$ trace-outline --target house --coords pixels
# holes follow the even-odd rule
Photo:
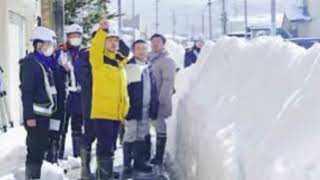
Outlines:
[[[42,19],[43,26],[52,27],[55,23],[52,0],[0,0],[0,52],[1,56],[0,61],[0,65],[5,72],[5,81],[6,89],[8,94],[7,99],[9,104],[10,114],[13,121],[17,122],[21,120],[21,102],[19,84],[20,84],[19,73],[19,60],[26,55],[27,51],[33,51],[32,45],[29,40],[34,29],[40,22],[41,13],[43,12]]]
[[[32,48],[28,42],[28,37],[30,37],[33,30],[37,23],[37,14],[39,11],[39,2],[35,0],[0,0],[0,27],[1,31],[0,36],[0,52],[1,56],[0,61],[0,66],[4,69],[5,73],[5,81],[6,89],[8,94],[7,99],[9,104],[10,114],[13,121],[17,122],[21,120],[21,102],[19,86],[20,82],[19,77],[19,59],[25,56],[27,50]]]
[[[285,9],[286,14],[291,23],[291,30],[295,35],[297,37],[320,37],[320,12],[319,14],[320,1],[316,0],[295,0],[288,4]]]
[[[263,35],[270,35],[271,33],[271,15],[269,14],[264,14],[260,15],[250,16],[248,18],[248,28],[249,36],[251,37],[255,37]],[[228,31],[230,36],[244,37],[245,33],[245,25],[244,18],[242,17],[235,17],[230,19],[228,23]],[[292,35],[290,35],[289,31],[291,27],[291,23],[285,14],[281,13],[280,13],[276,15],[276,25],[278,34],[281,35],[286,38]]]

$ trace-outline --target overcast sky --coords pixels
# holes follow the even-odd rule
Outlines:
[[[208,0],[160,0],[160,32],[165,33],[171,33],[173,28],[172,27],[172,11],[175,10],[176,12],[177,27],[176,31],[180,34],[185,33],[192,34],[192,30],[195,33],[201,33],[202,17],[203,13],[205,17],[205,32],[207,35],[208,15],[208,11],[207,4]],[[147,29],[149,33],[153,33],[155,30],[155,0],[135,0],[136,4],[136,13],[141,15],[141,29],[143,30]],[[265,14],[270,12],[270,0],[248,0],[248,6],[249,15],[261,14]],[[226,0],[228,5],[228,15],[237,15],[239,16],[243,14],[243,0]],[[221,31],[220,19],[221,13],[221,0],[212,0],[216,1],[213,5],[213,20],[214,28],[217,32]],[[133,0],[122,0],[123,10],[127,15],[131,16],[132,12],[132,4]],[[279,5],[278,11],[282,11],[282,2],[295,1],[300,1],[298,0],[277,0]],[[113,9],[117,9],[117,0],[111,0]]]

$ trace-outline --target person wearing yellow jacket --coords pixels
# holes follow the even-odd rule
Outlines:
[[[127,88],[127,80],[124,65],[128,62],[128,58],[130,51],[129,47],[121,40],[119,36],[110,24],[107,19],[102,19],[100,22],[100,27],[95,36],[92,40],[90,50],[90,63],[92,67],[92,78],[93,82],[92,89],[92,96],[91,119],[94,120],[97,139],[97,180],[113,180],[113,157],[115,148],[114,145],[118,135],[119,128],[121,123],[127,115],[129,108],[129,100]]]

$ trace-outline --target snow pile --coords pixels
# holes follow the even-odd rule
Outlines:
[[[170,39],[168,39],[166,43],[166,48],[168,51],[172,59],[173,58],[176,62],[176,64],[178,68],[182,69],[184,66],[184,58],[185,50],[182,45],[181,45]]]
[[[320,157],[319,153],[320,143],[319,139],[320,115],[320,45],[316,45],[308,51],[279,38],[262,37],[249,42],[240,39],[227,37],[218,41],[216,45],[206,47],[209,49],[202,52],[199,64],[183,71],[178,74],[176,86],[177,92],[174,101],[176,107],[174,116],[169,120],[169,139],[168,148],[170,156],[175,163],[183,180],[196,180],[201,179],[212,180],[216,179],[225,180],[320,180]]]
[[[42,166],[41,173],[41,180],[68,180],[65,176],[63,170],[59,167],[57,165],[46,162],[44,162]],[[25,178],[25,168],[21,168],[14,171],[13,172],[2,177],[0,177],[0,180],[24,180]]]
[[[24,180],[25,169],[24,168],[25,164],[26,148],[25,144],[26,132],[24,128],[18,126],[10,130],[6,133],[0,135],[1,148],[0,149],[0,162],[1,166],[0,171],[0,180]],[[80,167],[80,160],[73,158],[68,158],[68,161],[65,162],[63,167],[58,167],[57,165],[53,165],[47,162],[43,163],[41,175],[43,180],[67,180],[64,174],[64,170],[74,169],[76,167]],[[69,153],[70,142],[69,137],[66,145],[67,151]]]

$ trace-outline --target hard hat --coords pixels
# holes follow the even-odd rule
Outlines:
[[[56,37],[55,32],[50,29],[49,29],[45,27],[36,27],[36,28],[33,33],[30,40],[32,41],[39,40],[47,42],[55,43],[56,41]]]
[[[204,42],[206,40],[204,36],[201,34],[198,35],[193,37],[193,40],[196,41],[203,41]]]
[[[120,35],[118,31],[118,27],[116,23],[113,21],[109,21],[109,33],[108,37],[115,37],[120,38]]]
[[[65,34],[67,35],[71,33],[76,33],[83,34],[83,29],[80,25],[76,24],[71,24],[73,25],[69,25],[65,27]]]
[[[52,36],[54,40],[54,43],[57,43],[57,36],[55,32],[56,31],[51,30]]]

